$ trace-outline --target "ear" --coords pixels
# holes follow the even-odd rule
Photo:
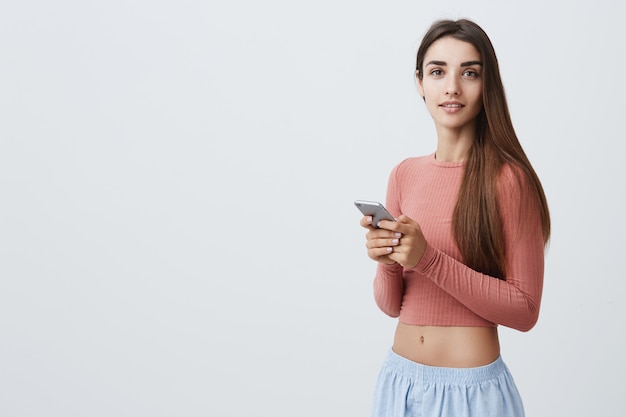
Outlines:
[[[423,88],[423,79],[420,79],[419,74],[419,69],[418,71],[417,69],[415,74],[417,82],[419,94],[421,95],[424,100],[425,100],[425,96]]]

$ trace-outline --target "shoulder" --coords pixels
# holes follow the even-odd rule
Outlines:
[[[427,169],[431,165],[431,161],[434,154],[426,155],[406,158],[399,163],[393,168],[392,173],[396,176],[403,176],[422,170]]]
[[[498,176],[496,184],[499,204],[502,209],[511,211],[515,209],[520,211],[526,215],[538,211],[539,207],[539,202],[535,191],[532,187],[532,182],[522,168],[514,164],[506,163],[502,167]]]
[[[523,173],[520,167],[517,166],[510,163],[506,163],[501,166],[498,178],[498,184],[506,185],[510,185],[514,183],[519,181]]]
[[[498,192],[501,198],[514,198],[527,193],[529,181],[525,173],[521,167],[510,163],[505,163],[501,168],[496,181]]]

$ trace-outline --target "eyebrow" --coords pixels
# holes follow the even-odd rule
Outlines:
[[[477,61],[471,61],[463,62],[459,65],[462,67],[466,67],[476,65],[482,66],[484,64],[480,61],[476,60]],[[447,63],[444,61],[442,61],[433,60],[428,62],[425,66],[425,67],[430,65],[443,66],[447,66]]]

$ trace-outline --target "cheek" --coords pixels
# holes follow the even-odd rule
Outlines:
[[[474,102],[476,107],[478,107],[482,108],[483,105],[482,94],[481,95],[480,93],[476,95],[475,98]]]
[[[483,91],[482,84],[481,86],[477,86],[474,91],[474,95],[477,105],[479,105],[481,108],[483,104]]]
[[[422,85],[422,87],[420,93],[424,98],[425,96],[427,103],[430,97],[435,97],[436,95],[435,89],[434,89],[432,85],[431,85],[425,84],[427,85]]]

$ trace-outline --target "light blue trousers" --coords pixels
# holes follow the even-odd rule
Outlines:
[[[375,391],[372,417],[524,417],[524,411],[522,401],[508,368],[500,357],[489,365],[473,368],[445,368],[428,366],[413,362],[396,354],[390,350],[380,372]]]

